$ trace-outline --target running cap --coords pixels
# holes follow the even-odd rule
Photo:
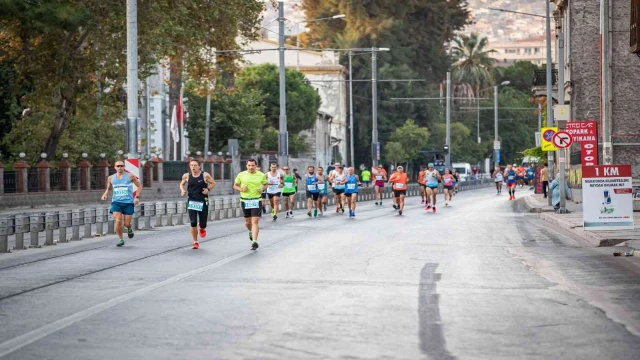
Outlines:
[[[428,167],[432,167],[435,165],[433,163],[429,163],[428,166]]]
[[[398,166],[397,169],[402,170],[403,170],[403,167],[402,166]]]

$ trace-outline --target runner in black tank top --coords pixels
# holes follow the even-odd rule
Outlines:
[[[190,221],[192,238],[193,238],[193,249],[199,248],[199,244],[197,240],[198,228],[199,226],[199,233],[203,239],[206,235],[206,231],[208,212],[209,192],[216,184],[212,177],[208,173],[200,171],[200,164],[193,159],[190,163],[190,173],[184,174],[180,186],[182,196],[188,194],[187,208]]]

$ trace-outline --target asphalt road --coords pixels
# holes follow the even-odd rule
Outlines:
[[[388,200],[383,207],[361,202],[355,219],[329,212],[324,218],[310,219],[299,211],[294,219],[281,218],[276,222],[263,217],[259,251],[253,252],[241,219],[214,222],[199,250],[191,250],[187,226],[140,232],[122,248],[116,248],[113,237],[0,255],[0,359],[491,359],[639,359],[640,351],[640,258],[612,257],[613,248],[594,248],[520,210],[520,204],[487,189],[460,193],[449,207],[440,206],[436,214],[424,212],[417,198],[409,198],[403,217],[396,214]]]

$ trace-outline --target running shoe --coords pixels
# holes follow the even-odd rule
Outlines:
[[[116,246],[119,247],[124,246],[125,242],[123,239],[119,239],[121,240],[118,242]]]
[[[431,210],[431,208],[432,208],[430,204],[428,204],[426,208],[425,206],[425,210],[428,210],[426,211]]]
[[[275,213],[273,216],[273,221],[276,221],[277,220],[277,216]]]
[[[272,209],[271,211],[271,215],[274,216],[275,214],[275,209]]]
[[[207,232],[206,229],[202,228],[200,228],[199,231],[200,237],[202,238],[206,237]]]
[[[375,205],[378,205],[378,202],[375,202]]]
[[[315,209],[313,215],[315,217],[319,216],[318,215],[318,211],[319,210]]]
[[[344,213],[344,207],[341,206],[341,213]]]
[[[399,210],[399,215],[401,216],[403,212],[402,210]]]
[[[312,212],[310,211],[308,211],[307,215],[310,217],[312,217]]]
[[[324,211],[328,210],[327,209],[327,205],[325,204],[322,206],[324,207]]]
[[[251,251],[252,250],[257,250],[259,246],[257,242],[256,241],[252,241]]]
[[[130,239],[134,237],[134,233],[132,227],[128,227],[127,230],[127,234],[129,239]]]
[[[336,213],[339,213],[340,209],[340,208],[338,205],[336,208]]]
[[[515,193],[514,195],[512,195],[513,200],[517,200],[516,199]]]
[[[294,214],[292,210],[290,213],[290,217],[293,218],[294,216]]]
[[[194,241],[193,244],[192,249],[199,249],[199,245],[198,241]]]
[[[424,204],[425,202],[424,198],[423,200],[422,198],[421,204]]]
[[[286,218],[287,218],[291,217],[289,215],[289,213],[287,210],[286,214]]]
[[[396,204],[393,204],[393,208],[396,210],[398,210],[398,208]]]
[[[448,206],[448,202],[445,202],[445,206]]]
[[[436,207],[434,207],[436,206],[432,207],[432,212],[435,213],[436,213]]]

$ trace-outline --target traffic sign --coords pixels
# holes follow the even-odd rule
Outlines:
[[[554,136],[558,131],[558,127],[543,127],[541,130],[542,135],[541,140],[541,147],[542,151],[553,151],[557,150],[552,141]]]
[[[556,148],[560,148],[561,149],[570,147],[573,142],[573,140],[570,134],[566,132],[562,131],[560,131],[555,134],[552,139],[553,144]]]
[[[499,141],[494,141],[494,150],[500,150],[501,148],[501,142]]]

